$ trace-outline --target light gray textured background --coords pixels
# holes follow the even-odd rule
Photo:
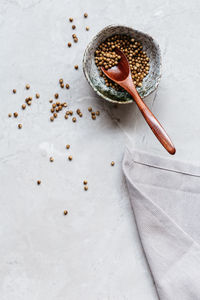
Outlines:
[[[161,155],[168,155],[161,147],[145,123],[135,105],[124,106],[117,109],[95,96],[88,85],[81,70],[75,71],[72,65],[81,63],[84,49],[94,34],[107,25],[115,23],[124,24],[146,32],[153,36],[160,43],[163,59],[163,74],[158,91],[149,97],[146,102],[169,133],[177,148],[176,158],[199,162],[200,133],[200,94],[199,90],[200,74],[200,42],[199,38],[200,26],[199,20],[200,2],[181,0],[171,1],[143,0],[87,1],[75,0],[71,1],[57,0],[0,0],[0,96],[1,102],[0,117],[0,300],[133,300],[152,300],[157,298],[142,252],[121,168],[122,156],[126,145]],[[84,117],[74,124],[71,120],[64,120],[62,111],[54,123],[49,123],[49,99],[58,91],[60,98],[67,101],[71,109],[81,108]],[[65,45],[71,38],[72,30],[68,21],[68,17],[74,17],[80,42],[70,49]],[[25,97],[32,96],[38,91],[41,96],[39,100],[33,100],[33,104],[24,111],[20,109]],[[86,108],[90,105],[102,113],[96,121],[91,120]],[[71,90],[60,90],[58,83],[60,76],[70,83]],[[18,119],[8,119],[7,114],[16,111],[20,112]],[[89,191],[84,193],[82,182],[86,178],[89,183]],[[69,162],[66,157],[68,152],[73,155],[73,161]],[[32,86],[29,92],[24,87],[27,82]],[[67,152],[64,147],[68,142],[72,148]],[[18,130],[17,125],[20,121],[23,125],[23,130]],[[37,178],[42,180],[41,187],[36,185]],[[85,11],[90,15],[88,19],[82,18]],[[63,209],[69,210],[68,216],[63,216]],[[49,156],[54,156],[54,163],[49,163]],[[17,95],[12,94],[12,88],[17,88]],[[114,168],[109,165],[113,159],[116,163]],[[90,32],[85,32],[85,26],[90,26]]]

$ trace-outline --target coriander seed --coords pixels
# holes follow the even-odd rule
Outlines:
[[[13,93],[15,94],[16,93],[16,89],[13,89]]]
[[[65,85],[66,89],[69,89],[71,87],[69,86],[71,85],[67,84]]]
[[[79,115],[81,111],[79,110],[81,109],[77,109],[76,112],[78,115]]]
[[[30,85],[28,84],[26,84],[26,88],[27,90],[30,89]]]
[[[88,107],[88,111],[91,112],[92,112],[92,107]]]
[[[99,116],[100,114],[100,112],[98,111],[96,111],[96,116]]]
[[[88,180],[84,180],[83,183],[85,185],[87,185],[88,182],[86,181]]]
[[[73,18],[69,18],[69,21],[72,22],[73,22]]]
[[[57,93],[54,95],[55,99],[58,99],[59,98],[59,94]]]
[[[18,124],[18,128],[21,129],[22,128],[22,124]]]
[[[72,120],[74,122],[76,122],[76,117],[73,117]]]
[[[67,103],[65,101],[63,104],[64,107],[67,107]]]
[[[37,99],[41,97],[40,96],[39,93],[36,93],[36,97]]]
[[[66,149],[69,149],[70,147],[70,145],[68,143],[66,146]]]
[[[111,166],[114,166],[115,164],[115,162],[113,160],[111,163]]]
[[[88,190],[88,186],[84,186],[84,190],[87,191]]]
[[[10,112],[8,115],[9,119],[12,115]]]
[[[64,88],[64,84],[63,83],[59,85],[61,86],[59,87]]]
[[[72,160],[72,156],[70,156],[72,155],[68,156],[68,160],[71,161]]]
[[[89,31],[89,27],[87,25],[86,27],[86,31]]]
[[[55,113],[53,114],[54,118],[57,118],[57,113]]]
[[[74,67],[77,71],[78,69],[78,65],[75,65]]]
[[[66,113],[65,118],[66,119],[68,119],[68,115]]]
[[[37,184],[40,185],[41,184],[41,180],[37,180]]]
[[[62,84],[63,83],[63,79],[61,79],[63,78],[59,79],[59,83]]]
[[[51,162],[55,161],[54,160],[53,156],[52,158],[51,156],[49,160],[51,161],[49,162]]]
[[[96,116],[94,115],[92,115],[92,119],[95,120],[96,120]]]
[[[52,115],[50,118],[51,123],[52,122],[54,121],[54,117]]]
[[[24,110],[26,108],[26,104],[22,104],[22,109]]]
[[[72,25],[72,28],[73,30],[77,28],[76,27],[75,25]]]
[[[84,13],[84,18],[87,18],[88,16],[88,14],[86,13]]]
[[[63,215],[65,215],[69,214],[68,213],[67,209],[66,211],[65,209],[63,213],[65,214]]]
[[[79,117],[82,117],[83,116],[81,112],[79,113]]]
[[[16,119],[18,117],[18,113],[16,112],[14,112],[13,115]]]
[[[72,45],[69,41],[68,43],[68,47],[71,47]]]

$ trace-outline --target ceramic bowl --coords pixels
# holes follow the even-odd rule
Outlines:
[[[134,101],[130,95],[125,91],[117,91],[114,89],[105,85],[104,79],[100,76],[94,60],[94,54],[100,43],[107,39],[107,38],[116,34],[127,35],[133,38],[141,43],[148,56],[150,60],[150,67],[149,74],[143,79],[143,83],[142,87],[137,88],[138,92],[142,98],[144,98],[154,91],[158,86],[160,80],[161,74],[161,54],[160,49],[158,44],[152,37],[147,34],[131,28],[125,26],[115,25],[111,25],[106,27],[97,34],[88,45],[85,51],[83,59],[83,70],[86,78],[89,83],[95,92],[104,99],[108,101],[113,103],[124,104],[130,103]]]

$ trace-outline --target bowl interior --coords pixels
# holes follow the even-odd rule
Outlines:
[[[103,79],[100,75],[94,60],[94,54],[100,43],[104,41],[109,37],[116,34],[125,35],[132,37],[137,41],[141,43],[148,56],[150,60],[150,67],[149,74],[143,79],[143,83],[142,87],[138,87],[137,89],[141,97],[143,98],[147,96],[155,90],[158,86],[161,74],[161,57],[159,45],[155,41],[153,38],[146,34],[128,27],[122,26],[116,26],[112,25],[105,28],[94,37],[87,47],[84,54],[83,61],[83,70],[87,80],[92,87],[100,96],[109,101],[115,103],[124,103],[122,104],[133,102],[133,100],[129,94],[125,91],[117,91],[111,87],[107,87]]]

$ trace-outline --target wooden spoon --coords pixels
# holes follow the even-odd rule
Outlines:
[[[147,106],[143,101],[139,95],[136,89],[131,76],[131,72],[130,68],[129,63],[124,53],[117,48],[116,47],[115,51],[117,54],[121,56],[121,58],[118,63],[119,64],[107,70],[103,67],[101,67],[101,68],[105,75],[113,81],[120,85],[122,87],[132,96],[146,121],[157,138],[166,150],[171,154],[175,154],[176,150],[172,142],[167,134],[159,122],[152,113]]]

